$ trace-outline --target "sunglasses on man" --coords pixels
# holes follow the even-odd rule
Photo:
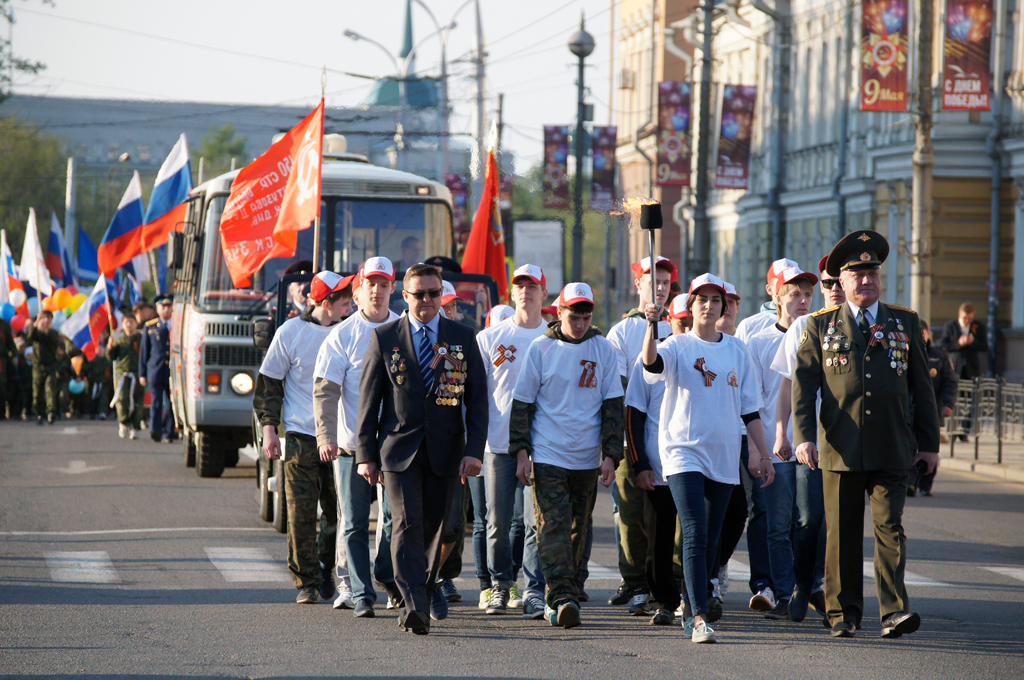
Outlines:
[[[405,291],[410,295],[421,301],[428,297],[435,299],[442,297],[442,289],[438,288],[433,289],[418,291]]]
[[[839,285],[840,282],[839,279],[829,279],[823,278],[819,280],[821,284],[825,289],[832,289],[834,285]]]

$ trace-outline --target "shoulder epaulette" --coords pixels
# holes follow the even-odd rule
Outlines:
[[[145,325],[148,327],[158,323],[160,320],[159,318],[148,320]]]
[[[829,307],[812,313],[812,317],[818,317],[835,311],[841,308],[841,305],[834,305],[836,306]]]
[[[917,314],[914,310],[906,307],[894,304],[889,304],[885,305],[890,309],[894,309],[897,310]]]

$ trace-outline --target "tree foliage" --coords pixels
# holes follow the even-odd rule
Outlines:
[[[232,160],[236,161],[236,168],[240,168],[247,164],[245,148],[248,140],[248,136],[239,136],[235,127],[229,122],[220,127],[213,127],[204,135],[198,156],[204,159],[204,179],[211,178],[230,170]],[[192,158],[193,167],[198,170],[198,158]]]
[[[35,125],[10,117],[0,119],[0,227],[6,229],[9,244],[16,259],[19,259],[30,207],[35,207],[40,231],[48,234],[51,212],[56,211],[59,219],[63,216],[66,164],[62,141],[39,130]]]

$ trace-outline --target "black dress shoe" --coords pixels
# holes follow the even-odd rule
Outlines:
[[[823,591],[819,590],[811,594],[808,599],[809,606],[823,616],[827,616],[827,608]]]
[[[788,611],[790,620],[796,622],[801,622],[806,617],[809,601],[809,595],[805,592],[798,589],[793,592],[789,602]]]
[[[789,620],[790,616],[789,611],[789,600],[782,599],[779,600],[774,608],[764,614],[764,618],[771,620]]]
[[[905,634],[909,634],[918,630],[921,620],[919,615],[914,612],[898,612],[889,615],[882,620],[881,638],[898,638]]]
[[[855,636],[855,629],[853,624],[846,621],[840,621],[831,626],[831,637],[838,637],[847,638]]]
[[[156,443],[160,443],[161,439],[161,435],[155,432],[151,431],[151,439]]]
[[[632,589],[627,587],[624,581],[621,581],[617,591],[608,599],[608,604],[612,606],[621,606],[629,603],[632,597]]]
[[[415,610],[409,613],[402,625],[406,631],[418,635],[428,635],[430,626],[428,617],[422,612]]]
[[[358,601],[355,606],[353,616],[356,618],[375,618],[375,613],[372,602],[368,599],[363,598]]]

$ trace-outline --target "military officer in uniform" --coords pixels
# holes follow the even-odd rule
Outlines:
[[[146,322],[140,346],[139,361],[140,385],[149,388],[152,396],[150,415],[150,429],[152,441],[159,442],[165,437],[168,443],[173,443],[177,439],[169,392],[170,322],[173,311],[171,296],[165,294],[157,297],[155,303],[158,317]]]
[[[864,494],[869,494],[875,539],[874,571],[882,621],[882,637],[893,638],[918,630],[920,615],[911,611],[905,583],[906,541],[902,521],[909,470],[922,460],[930,473],[938,463],[939,427],[919,316],[908,308],[880,303],[880,267],[890,248],[880,233],[859,230],[844,237],[832,250],[825,266],[829,276],[839,277],[847,302],[812,314],[800,341],[792,390],[795,445],[799,462],[822,468],[827,532],[825,589],[828,621],[833,637],[852,637],[860,626],[863,610],[863,548]],[[816,392],[821,389],[820,425],[815,413]]]

